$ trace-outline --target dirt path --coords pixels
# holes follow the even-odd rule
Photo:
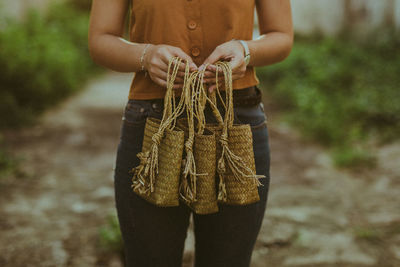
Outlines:
[[[109,73],[103,77],[92,82],[85,91],[44,115],[41,123],[33,128],[6,134],[6,140],[14,153],[24,158],[21,168],[24,177],[16,179],[6,177],[0,180],[0,266],[122,266],[117,254],[103,252],[99,245],[99,227],[105,224],[107,216],[114,211],[112,172],[117,147],[122,113],[128,91],[131,75]],[[271,187],[265,219],[253,256],[252,267],[287,266],[400,266],[400,144],[393,144],[378,149],[379,168],[354,172],[336,170],[324,149],[314,144],[302,141],[290,128],[281,123],[277,113],[267,105],[272,156],[271,173]],[[189,232],[185,255],[185,266],[189,266],[193,256],[193,234]]]

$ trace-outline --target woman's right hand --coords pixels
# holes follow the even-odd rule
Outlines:
[[[169,60],[175,56],[179,57],[183,60],[179,66],[179,70],[176,77],[173,89],[178,89],[183,87],[184,75],[185,71],[186,61],[188,61],[190,65],[190,73],[198,69],[198,68],[189,55],[188,55],[180,48],[168,45],[151,45],[147,49],[145,54],[143,58],[144,67],[151,79],[157,84],[165,88],[167,87],[167,76]]]

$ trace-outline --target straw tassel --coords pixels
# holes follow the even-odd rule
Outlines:
[[[258,179],[266,176],[254,174],[252,170],[243,162],[242,158],[236,155],[229,149],[228,142],[228,129],[233,123],[233,105],[231,68],[228,62],[218,62],[217,65],[216,90],[219,94],[218,81],[218,67],[222,68],[225,78],[226,100],[227,106],[225,106],[226,111],[225,118],[223,122],[223,126],[222,133],[219,140],[222,148],[222,153],[218,163],[217,170],[220,176],[220,180],[218,196],[218,200],[226,201],[226,192],[224,175],[226,174],[228,166],[236,180],[246,184],[246,179],[252,179],[257,186],[262,185]],[[218,112],[215,105],[215,94],[213,94],[211,103],[213,107],[213,111],[217,116]],[[220,117],[216,116],[219,121],[221,121]]]
[[[262,185],[258,178],[263,178],[263,175],[259,175],[253,174],[251,169],[243,162],[242,158],[234,154],[229,148],[228,143],[228,139],[226,134],[222,134],[220,138],[220,142],[222,147],[222,153],[218,166],[221,170],[221,174],[226,172],[225,159],[231,171],[235,178],[242,183],[246,183],[246,180],[243,178],[249,178],[254,179],[254,181],[257,186]],[[223,168],[225,171],[222,172]]]
[[[185,200],[190,203],[196,201],[196,170],[195,161],[193,153],[193,139],[189,137],[189,138],[185,144],[186,157],[184,160],[184,169],[182,175],[183,175],[182,180],[182,190],[180,193],[181,197]],[[189,181],[188,177],[189,179],[190,177],[190,183]]]
[[[141,193],[145,194],[149,194],[150,189],[146,180],[146,178],[148,175],[148,168],[145,167],[148,166],[148,162],[150,154],[149,151],[145,151],[147,152],[141,152],[137,155],[140,160],[140,165],[135,168],[133,168],[131,172],[134,172],[134,175],[132,179],[132,183],[131,187],[135,190],[137,190]]]

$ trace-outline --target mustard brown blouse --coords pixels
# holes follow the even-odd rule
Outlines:
[[[130,32],[130,41],[138,43],[165,44],[179,47],[192,58],[199,67],[218,45],[233,39],[251,40],[253,32],[255,0],[131,0]],[[150,77],[140,70],[135,75],[130,86],[129,99],[146,99],[163,98],[166,90],[152,81]],[[248,66],[244,77],[233,81],[233,89],[240,89],[259,84],[259,80],[256,75],[254,67]]]

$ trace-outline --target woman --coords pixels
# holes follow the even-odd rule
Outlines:
[[[205,83],[209,84],[209,91],[215,90],[215,68],[212,64],[219,60],[228,60],[232,68],[233,78],[235,118],[241,123],[252,125],[253,143],[257,174],[266,175],[260,180],[264,186],[259,187],[260,202],[242,206],[220,205],[218,213],[207,215],[193,214],[195,238],[195,267],[218,266],[240,267],[249,266],[254,245],[260,229],[266,207],[269,184],[269,155],[268,134],[264,112],[258,87],[259,82],[253,67],[269,65],[281,61],[289,55],[292,46],[293,36],[290,0],[139,0],[93,0],[89,33],[89,48],[93,60],[99,64],[116,71],[136,73],[130,87],[129,97],[124,114],[114,176],[116,204],[117,211],[124,243],[126,266],[181,266],[183,250],[191,211],[186,205],[182,204],[178,207],[165,208],[152,205],[133,193],[130,186],[132,175],[129,171],[140,163],[136,155],[141,149],[145,120],[149,116],[160,117],[162,113],[162,99],[165,93],[168,61],[173,57],[177,56],[190,62],[190,71],[203,70],[206,63],[210,64],[205,71]],[[130,9],[130,41],[122,40],[125,16]],[[254,8],[256,8],[259,23],[260,37],[252,41]],[[178,90],[182,87],[185,66],[183,62],[173,87]]]

